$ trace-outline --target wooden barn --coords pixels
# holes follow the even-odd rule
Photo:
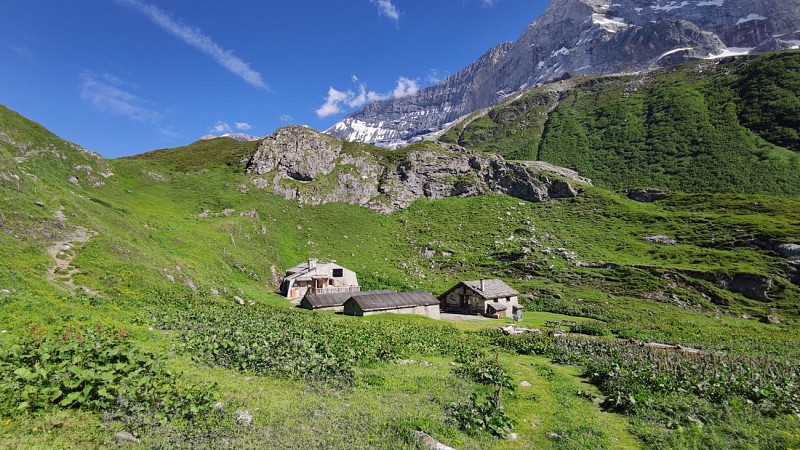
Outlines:
[[[354,293],[347,292],[343,293],[329,293],[325,294],[307,293],[303,298],[299,305],[301,307],[310,310],[321,310],[339,312],[344,311],[344,304],[350,297],[369,294],[382,293],[391,293],[397,291],[391,290],[381,290],[377,291],[362,291]]]
[[[347,269],[333,261],[326,263],[322,263],[315,259],[311,259],[288,269],[280,287],[280,294],[289,299],[303,298],[307,293],[318,294],[345,293],[359,292],[360,288],[355,272]]]
[[[386,292],[382,293],[366,293],[366,295],[353,295],[344,303],[344,314],[355,316],[364,316],[387,313],[408,314],[417,314],[436,319],[440,319],[440,309],[438,300],[428,292]]]
[[[448,312],[467,314],[480,314],[487,317],[498,318],[521,316],[522,307],[518,300],[519,293],[501,280],[495,279],[480,279],[482,280],[460,282],[438,297],[443,311]]]

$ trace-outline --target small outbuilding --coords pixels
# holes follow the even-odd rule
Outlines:
[[[344,304],[344,314],[354,316],[364,316],[387,313],[423,315],[435,319],[440,319],[440,311],[439,302],[430,292],[391,292],[367,293],[351,296]]]
[[[300,302],[299,306],[309,310],[321,310],[339,312],[343,311],[345,302],[351,297],[369,294],[382,293],[388,293],[397,292],[394,290],[379,290],[377,291],[362,291],[354,293],[347,292],[343,293],[329,293],[325,294],[307,293]]]
[[[462,281],[438,297],[442,311],[467,314],[478,314],[494,318],[504,318],[510,316],[521,317],[522,307],[518,302],[519,293],[501,280],[495,279],[483,279],[474,281]]]
[[[280,294],[289,299],[303,298],[307,293],[318,294],[345,293],[359,292],[360,288],[355,272],[347,269],[333,261],[324,263],[312,258],[287,270],[280,287]]]

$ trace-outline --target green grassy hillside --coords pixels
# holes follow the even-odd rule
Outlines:
[[[800,433],[795,411],[773,405],[796,405],[797,386],[776,381],[756,394],[735,390],[679,394],[680,382],[651,386],[632,375],[626,385],[581,378],[588,366],[603,374],[620,338],[684,345],[762,361],[775,368],[767,379],[795,380],[800,344],[798,329],[800,288],[789,261],[775,250],[779,244],[800,243],[800,201],[795,198],[744,195],[678,194],[657,203],[642,204],[605,189],[588,187],[577,198],[532,204],[501,196],[421,201],[388,217],[348,203],[307,207],[251,188],[240,163],[256,144],[214,140],[111,162],[85,152],[5,108],[0,111],[0,190],[0,437],[10,448],[122,446],[113,433],[127,430],[140,438],[141,447],[421,448],[414,432],[420,429],[457,448],[585,448],[797,446]],[[568,359],[552,336],[499,340],[495,321],[443,321],[401,316],[362,319],[298,311],[274,293],[283,270],[310,257],[334,260],[357,271],[362,287],[442,292],[461,279],[501,277],[527,296],[524,325],[542,327],[547,320],[576,320]],[[737,280],[769,282],[765,299],[737,287]],[[236,422],[236,410],[248,410],[254,421],[248,427]],[[644,241],[655,234],[676,239],[675,246]],[[678,361],[699,377],[709,367]],[[625,372],[641,355],[617,361]],[[714,401],[724,402],[726,414],[712,413]],[[502,439],[512,425],[517,440]],[[235,296],[255,305],[237,306]],[[739,360],[716,362],[735,368]]]
[[[800,52],[790,51],[742,59],[694,62],[683,66],[637,75],[569,80],[558,89],[548,85],[531,90],[520,97],[510,99],[477,118],[471,117],[447,132],[441,139],[467,147],[498,153],[513,159],[538,159],[575,169],[601,186],[613,189],[653,186],[685,192],[754,193],[777,195],[797,195],[800,191],[800,160],[798,145],[800,83],[797,78],[800,65]]]

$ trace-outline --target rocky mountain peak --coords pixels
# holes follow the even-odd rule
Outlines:
[[[513,44],[503,43],[490,50],[474,63],[436,86],[427,88],[412,96],[373,103],[350,115],[326,131],[332,135],[351,141],[366,142],[393,148],[433,136],[457,119],[476,110],[494,105],[514,92],[565,77],[642,71],[650,68],[677,64],[691,59],[720,57],[759,51],[800,47],[800,0],[587,0],[553,0],[545,12],[530,24]]]

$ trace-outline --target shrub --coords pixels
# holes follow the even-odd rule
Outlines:
[[[114,418],[133,417],[152,422],[167,419],[192,419],[211,409],[214,402],[213,390],[208,386],[189,385],[167,370],[162,360],[131,345],[126,338],[124,330],[105,330],[100,324],[93,329],[80,329],[69,325],[61,334],[48,336],[42,327],[35,328],[17,344],[0,349],[0,415],[8,416],[23,411],[35,411],[50,408],[70,408],[110,412]]]

